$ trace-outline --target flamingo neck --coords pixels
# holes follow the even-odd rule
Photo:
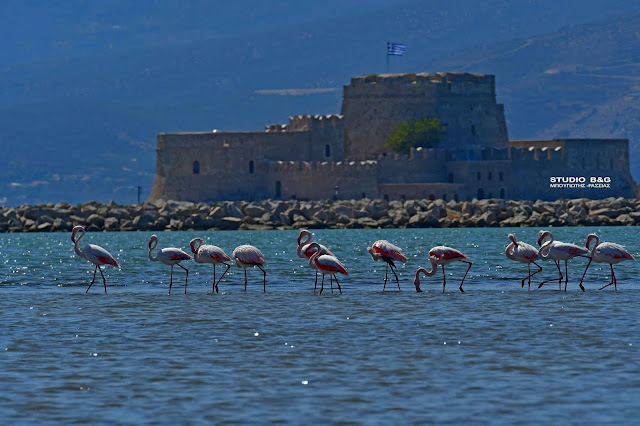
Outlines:
[[[150,244],[148,256],[151,261],[158,261],[157,254],[155,257],[153,254],[154,249],[157,247],[158,243],[159,242],[155,239],[153,239]]]
[[[600,243],[600,240],[598,236],[596,235],[590,235],[588,238],[586,245],[586,248],[591,251],[592,254],[594,254],[595,250]],[[590,243],[594,240],[595,240],[595,244],[593,248],[591,249],[589,249],[589,247]]]
[[[305,246],[311,242],[312,238],[311,234],[307,231],[301,231],[301,232],[298,238],[298,242],[297,255],[302,258],[306,257],[302,250]]]
[[[515,254],[514,254],[516,243],[512,242],[506,247],[505,252],[506,257],[512,260],[515,260]]]
[[[190,246],[192,253],[197,254],[198,251],[202,244],[202,240],[200,238],[196,238],[191,241]]]
[[[77,232],[79,232],[80,236],[76,238],[75,239],[75,234],[73,234],[72,238],[74,242],[74,250],[76,254],[82,258],[86,258],[85,253],[80,249],[79,245],[80,241],[84,236],[86,232],[84,228],[80,228]]]

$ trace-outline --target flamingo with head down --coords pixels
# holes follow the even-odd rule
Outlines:
[[[320,253],[320,245],[314,241],[310,246],[315,246],[315,251],[312,255],[309,260],[310,265],[314,264],[317,269],[321,271],[322,275],[322,282],[320,292],[322,295],[324,282],[324,277],[326,274],[330,274],[331,286],[331,291],[333,292],[332,284],[334,277],[341,295],[342,293],[340,283],[335,275],[338,273],[349,275],[343,264],[334,256]]]
[[[522,287],[523,289],[525,280],[528,280],[528,288],[530,291],[531,277],[541,271],[542,267],[535,262],[539,257],[539,251],[534,246],[517,240],[514,234],[509,234],[508,237],[512,242],[506,247],[505,252],[506,257],[512,260],[528,264],[528,276],[522,279]],[[530,268],[531,262],[539,268],[533,275]]]
[[[537,244],[540,246],[539,255],[540,259],[552,259],[556,265],[559,274],[558,278],[559,290],[561,290],[561,284],[563,277],[560,267],[560,260],[564,260],[565,264],[565,290],[566,292],[568,281],[568,260],[578,256],[583,257],[589,257],[589,251],[587,248],[578,246],[574,244],[566,243],[554,240],[553,234],[549,231],[540,230]],[[538,289],[547,282],[556,280],[552,279],[546,280],[539,284]],[[550,239],[543,244],[546,238]]]
[[[221,280],[231,267],[231,264],[225,263],[231,261],[231,259],[220,247],[213,245],[204,245],[201,238],[193,238],[190,243],[190,247],[193,254],[195,262],[200,263],[208,263],[213,265],[213,292],[219,292],[218,285]],[[220,263],[228,266],[220,278],[216,283],[216,265]]]
[[[312,235],[308,230],[303,229],[300,232],[297,240],[298,244],[297,250],[297,254],[300,258],[304,258],[308,259],[318,250],[319,250],[321,254],[334,255],[328,248],[321,244],[317,244],[319,248],[317,249],[311,245]],[[310,263],[311,268],[316,269],[316,275],[315,280],[314,291],[315,293],[317,287],[318,271],[317,267],[314,263]]]
[[[158,238],[156,235],[152,235],[149,242],[149,251],[148,256],[151,261],[159,261],[164,264],[171,266],[171,270],[169,292],[171,294],[172,285],[173,267],[176,264],[186,271],[185,286],[185,294],[187,294],[188,269],[179,264],[181,261],[191,259],[191,256],[178,248],[170,247],[161,249],[154,257],[153,252],[158,244]]]
[[[400,288],[398,276],[394,270],[396,267],[394,261],[402,262],[403,263],[407,261],[407,257],[402,254],[402,250],[398,247],[385,240],[377,240],[372,246],[367,248],[367,250],[375,261],[382,260],[386,263],[384,284],[383,285],[383,292],[385,291],[387,280],[388,282],[388,270],[390,266],[393,274],[394,274],[399,290]]]
[[[88,244],[81,250],[79,246],[80,241],[84,236],[86,232],[85,227],[78,225],[73,228],[72,232],[71,239],[74,244],[74,250],[77,255],[87,260],[95,265],[93,278],[85,293],[87,293],[95,281],[96,273],[99,270],[103,279],[105,295],[107,293],[106,280],[99,266],[107,264],[115,266],[119,268],[120,266],[117,261],[108,251],[101,247],[93,244]],[[76,238],[77,232],[81,232],[80,236]]]
[[[611,272],[611,282],[598,289],[601,290],[613,284],[616,291],[617,291],[617,280],[614,273],[613,265],[626,260],[636,260],[622,245],[616,243],[602,242],[601,244],[599,237],[594,234],[589,234],[586,243],[587,250],[593,240],[595,240],[595,244],[591,250],[591,257],[583,275],[580,284],[581,288],[584,292],[584,288],[582,284],[583,281],[591,261],[610,264]]]
[[[263,255],[259,249],[251,245],[242,245],[235,248],[232,254],[237,266],[244,268],[245,282],[244,290],[246,294],[247,280],[247,275],[246,268],[257,266],[263,273],[263,292],[266,292],[266,271],[261,267],[267,265]]]
[[[442,266],[443,274],[443,294],[445,291],[446,282],[445,265],[446,265],[454,261],[460,261],[468,264],[469,265],[461,282],[459,288],[460,292],[464,292],[463,287],[463,283],[472,265],[472,262],[464,259],[469,259],[466,255],[455,249],[444,246],[435,246],[429,252],[429,260],[432,266],[429,271],[422,267],[418,268],[416,272],[414,283],[417,292],[421,292],[419,276],[422,273],[428,276],[433,276],[436,272],[438,264]]]

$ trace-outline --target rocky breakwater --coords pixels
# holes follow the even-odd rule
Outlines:
[[[511,201],[492,199],[465,201],[422,200],[390,201],[375,199],[328,201],[279,201],[198,203],[167,201],[147,202],[129,205],[121,205],[111,202],[104,204],[93,202],[72,206],[66,203],[30,205],[0,208],[0,232],[68,232],[76,225],[83,225],[90,231],[126,231],[197,230],[222,229],[220,230],[324,228],[490,227],[609,225],[640,225],[640,199],[609,198],[600,200],[578,199],[550,201]]]

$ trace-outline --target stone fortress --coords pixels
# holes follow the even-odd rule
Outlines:
[[[578,198],[633,197],[635,184],[629,170],[629,144],[627,139],[566,139],[509,141],[503,105],[496,103],[495,76],[465,73],[376,74],[354,77],[344,89],[341,115],[291,117],[288,124],[268,125],[260,132],[232,132],[160,133],[157,137],[157,167],[150,200],[203,201],[281,199],[358,199],[362,198],[467,200],[489,198],[554,200],[560,198]],[[438,117],[447,127],[445,138],[437,148],[413,148],[409,155],[399,155],[384,147],[394,123],[425,117]]]

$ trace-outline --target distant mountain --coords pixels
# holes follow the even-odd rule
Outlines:
[[[155,135],[159,132],[212,130],[258,130],[268,123],[285,122],[289,115],[339,113],[342,87],[354,75],[385,71],[386,40],[406,43],[407,55],[391,58],[391,72],[464,70],[496,73],[499,101],[505,103],[511,136],[522,137],[574,134],[570,123],[584,117],[589,107],[619,106],[616,95],[631,87],[625,82],[600,76],[597,84],[589,77],[570,72],[572,64],[605,63],[624,53],[626,58],[633,57],[637,44],[630,39],[635,30],[613,32],[608,26],[636,24],[619,17],[593,25],[574,27],[612,13],[610,2],[590,0],[532,0],[527,2],[454,0],[447,2],[410,0],[392,3],[376,0],[365,3],[354,0],[328,0],[322,3],[287,0],[268,2],[184,2],[173,0],[155,2],[152,10],[144,3],[121,0],[99,3],[76,0],[35,5],[28,2],[9,0],[0,4],[0,23],[9,36],[0,40],[0,145],[6,148],[0,159],[0,204],[65,200],[70,202],[99,201],[135,202],[137,185],[143,186],[143,198],[150,191],[155,170]],[[336,89],[305,96],[271,94],[280,89]],[[614,12],[627,14],[636,7],[636,1],[620,0]],[[608,45],[602,49],[584,47],[589,32],[605,31],[599,40],[593,33],[588,41]],[[624,116],[614,135],[631,125]],[[619,51],[618,55],[609,55],[608,48]]]
[[[631,169],[636,181],[640,180],[640,10],[612,19],[608,19],[585,25],[563,29],[549,34],[465,50],[426,64],[427,67],[496,74],[498,98],[504,104],[511,139],[566,137],[618,137],[630,139],[631,155]]]

